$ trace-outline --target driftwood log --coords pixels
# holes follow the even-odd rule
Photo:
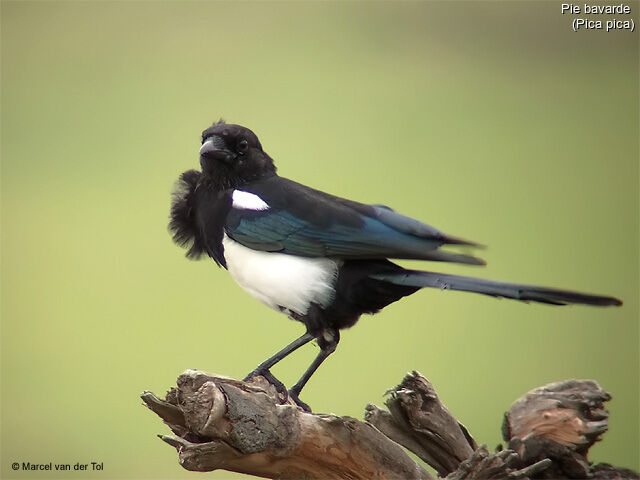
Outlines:
[[[434,479],[433,475],[406,453],[404,447],[432,467],[440,477],[449,480],[537,479],[546,478],[639,479],[638,473],[606,464],[592,465],[587,460],[588,449],[607,430],[608,413],[602,405],[612,397],[595,382],[588,380],[572,380],[554,383],[531,391],[515,402],[506,414],[502,429],[507,448],[491,454],[485,446],[478,446],[467,430],[441,403],[431,383],[417,372],[409,374],[391,391],[384,410],[372,405],[366,407],[365,420],[304,412],[260,376],[245,382],[189,369],[177,378],[177,388],[172,388],[163,399],[150,392],[144,392],[141,396],[146,406],[159,415],[175,435],[160,435],[161,439],[177,449],[180,464],[187,470],[208,471],[220,469],[273,479],[347,479],[351,480],[400,479]]]

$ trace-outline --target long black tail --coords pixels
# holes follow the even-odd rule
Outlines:
[[[495,281],[477,278],[454,275],[412,270],[403,270],[403,271],[374,274],[370,277],[398,285],[414,287],[427,287],[472,292],[497,297],[509,298],[527,302],[531,301],[556,305],[579,304],[598,306],[622,306],[622,301],[613,297],[587,294],[565,290],[556,289],[520,284]]]

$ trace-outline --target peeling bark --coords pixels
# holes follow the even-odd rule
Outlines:
[[[502,433],[509,449],[491,454],[485,446],[478,447],[467,430],[440,401],[432,384],[416,371],[409,374],[392,390],[386,404],[388,411],[372,405],[366,406],[365,422],[344,416],[311,414],[302,410],[261,376],[245,382],[190,369],[178,377],[176,388],[172,388],[163,399],[148,391],[141,396],[146,406],[159,415],[174,434],[159,437],[177,449],[180,464],[187,470],[206,471],[221,469],[267,478],[316,480],[333,479],[357,480],[408,479],[432,480],[433,476],[405,452],[404,447],[434,468],[446,480],[495,480],[540,478],[640,479],[636,472],[603,464],[592,466],[587,459],[588,448],[607,431],[608,413],[602,405],[612,397],[595,382],[588,380],[571,380],[552,384],[533,390],[514,403],[505,416]]]

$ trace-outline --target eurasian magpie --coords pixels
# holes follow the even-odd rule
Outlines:
[[[316,339],[321,351],[288,394],[302,408],[309,408],[298,399],[300,391],[323,361],[335,350],[340,338],[339,331],[354,325],[362,314],[372,314],[392,303],[425,287],[473,292],[491,296],[557,305],[580,304],[599,306],[618,306],[623,302],[612,297],[403,268],[388,259],[411,259],[483,265],[484,261],[473,256],[442,250],[445,245],[479,246],[472,242],[446,234],[431,226],[400,214],[385,206],[364,204],[334,196],[278,176],[273,160],[263,149],[256,135],[245,127],[220,121],[203,131],[200,152],[201,171],[189,170],[180,176],[173,194],[169,228],[177,244],[188,249],[187,258],[197,259],[205,253],[228,272],[243,289],[268,306],[304,324],[307,332],[254,369],[246,378],[262,375],[281,389],[285,387],[270,373],[271,367],[301,346]]]

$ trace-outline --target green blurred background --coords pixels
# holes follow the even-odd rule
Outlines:
[[[383,392],[415,368],[432,380],[443,400],[480,443],[499,444],[502,415],[512,401],[533,387],[568,378],[594,378],[613,395],[610,430],[590,458],[639,469],[638,246],[638,33],[572,32],[558,2],[395,3],[44,2],[2,2],[2,478],[56,478],[55,473],[12,472],[10,462],[104,462],[104,472],[57,474],[57,478],[196,478],[178,465],[176,453],[154,436],[168,429],[142,405],[137,395],[146,388],[162,394],[187,367],[240,377],[301,332],[302,327],[250,298],[210,261],[189,262],[166,232],[171,186],[181,171],[198,166],[199,132],[219,117],[251,127],[277,162],[280,174],[327,191],[367,202],[387,204],[449,232],[487,244],[485,269],[420,263],[425,268],[616,295],[625,301],[624,308],[550,307],[434,290],[420,292],[347,330],[337,352],[309,383],[302,397],[317,411],[362,417],[366,402],[383,403]],[[277,376],[292,385],[318,349],[309,345],[274,369]],[[241,478],[217,471],[206,478]],[[638,2],[630,3],[637,23]]]

